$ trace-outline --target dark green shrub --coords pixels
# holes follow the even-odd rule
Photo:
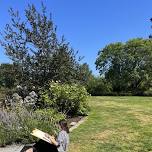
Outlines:
[[[96,77],[92,77],[92,79],[90,79],[87,85],[87,87],[86,87],[88,92],[93,96],[99,96],[106,95],[110,95],[112,91],[112,87],[110,83],[105,80],[104,78]]]
[[[145,94],[143,95],[148,96],[152,96],[152,88],[151,88],[143,93]]]
[[[88,94],[85,88],[85,87],[82,86],[77,84],[62,84],[58,82],[51,82],[49,86],[49,89],[43,92],[42,95],[42,101],[46,107],[51,107],[55,109],[59,112],[69,115],[86,115],[88,111],[88,105],[87,100]]]

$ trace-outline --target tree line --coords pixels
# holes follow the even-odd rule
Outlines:
[[[152,39],[146,39],[138,38],[130,40],[125,43],[119,42],[110,44],[106,46],[98,52],[98,55],[95,64],[98,71],[99,69],[100,76],[94,76],[87,63],[80,64],[81,59],[76,51],[71,48],[69,44],[63,37],[59,39],[56,33],[57,29],[52,20],[46,12],[46,7],[42,4],[41,12],[37,11],[34,5],[29,5],[25,10],[25,20],[21,19],[18,11],[14,11],[11,7],[9,11],[11,19],[11,23],[6,25],[2,35],[3,39],[0,40],[0,44],[4,47],[7,56],[12,60],[12,64],[0,64],[0,87],[12,88],[17,85],[21,84],[30,88],[34,87],[37,88],[45,86],[52,80],[70,84],[71,83],[77,83],[85,86],[90,94],[95,95],[152,95]]]
[[[98,57],[95,64],[100,73],[100,75],[103,75],[108,84],[109,82],[111,86],[111,91],[117,94],[126,93],[126,94],[137,95],[147,95],[151,93],[152,85],[152,39],[147,39],[138,38],[127,41],[126,43],[120,43],[120,42],[112,44],[107,45],[106,47],[99,51]]]

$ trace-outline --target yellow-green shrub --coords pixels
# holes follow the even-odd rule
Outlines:
[[[42,96],[42,101],[46,107],[51,107],[55,109],[59,112],[70,115],[86,115],[88,112],[88,105],[87,100],[88,94],[85,88],[85,87],[82,86],[77,84],[62,84],[58,82],[51,82],[49,86],[49,89],[43,92],[41,96]]]

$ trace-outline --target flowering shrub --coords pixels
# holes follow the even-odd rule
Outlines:
[[[41,96],[42,96],[42,101],[46,107],[51,107],[57,110],[57,111],[71,116],[72,115],[87,115],[88,111],[88,105],[87,100],[88,94],[85,88],[85,87],[82,86],[77,84],[62,84],[58,82],[51,82],[49,86],[49,89],[43,92]]]
[[[25,107],[17,106],[18,107],[14,107],[10,110],[1,110],[0,113],[0,146],[1,146],[15,142],[28,143],[36,141],[38,139],[29,134],[31,133],[31,131],[35,128],[37,128],[46,132],[56,135],[58,131],[57,123],[59,120],[64,118],[64,116],[58,113],[58,114],[53,110],[44,110],[28,111]]]
[[[67,116],[78,115],[87,115],[88,111],[88,107],[87,98],[88,94],[86,90],[83,86],[76,84],[68,85],[70,84],[62,84],[58,82],[51,82],[49,86],[49,89],[44,91],[40,94],[41,98],[39,100],[41,106],[38,105],[35,110],[31,110],[33,109],[27,107],[22,104],[17,103],[13,105],[7,109],[4,109],[0,110],[0,146],[13,143],[13,142],[30,143],[35,141],[38,139],[30,135],[31,131],[35,128],[37,128],[46,132],[56,135],[58,131],[58,126],[55,124],[57,124],[59,120],[66,118]]]

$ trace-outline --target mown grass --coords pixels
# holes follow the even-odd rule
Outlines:
[[[69,152],[147,152],[152,151],[152,97],[90,97],[89,102],[91,107],[91,111],[89,116],[87,120],[75,130],[70,134],[71,142]]]

